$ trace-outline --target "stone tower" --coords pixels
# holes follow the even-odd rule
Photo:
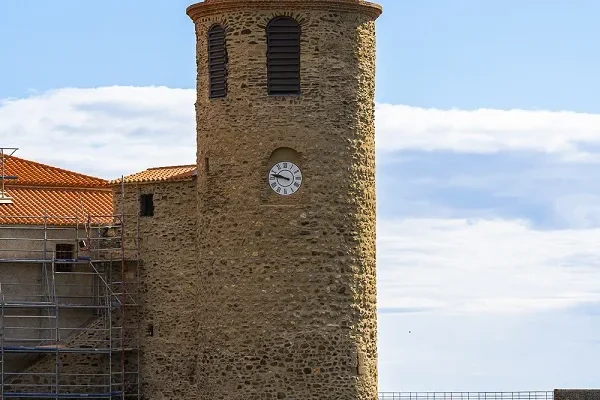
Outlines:
[[[193,372],[198,399],[376,400],[377,394],[375,224],[375,158],[374,131],[375,19],[381,14],[380,6],[360,0],[205,0],[186,9],[195,24],[197,39],[198,244],[197,313],[197,361]]]

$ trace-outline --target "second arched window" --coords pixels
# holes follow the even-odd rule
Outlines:
[[[288,17],[276,17],[270,21],[267,27],[267,69],[268,91],[269,95],[300,95],[300,40],[301,28],[297,21]]]

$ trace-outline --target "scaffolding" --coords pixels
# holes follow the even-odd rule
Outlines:
[[[12,199],[5,193],[5,182],[8,180],[14,180],[18,178],[14,176],[10,176],[6,175],[5,170],[5,161],[6,157],[12,156],[19,148],[12,148],[0,147],[0,204],[12,204]]]
[[[72,398],[123,399],[140,397],[139,372],[139,322],[137,304],[140,259],[138,250],[139,236],[137,216],[125,216],[124,211],[119,215],[77,215],[73,217],[47,215],[10,217],[11,224],[0,224],[0,399],[42,398],[57,399]],[[125,224],[131,236],[126,238]]]

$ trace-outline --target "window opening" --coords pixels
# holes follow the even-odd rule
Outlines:
[[[140,216],[153,216],[154,214],[153,194],[141,194],[140,197]]]
[[[74,263],[74,244],[56,244],[55,251],[55,272],[72,272]]]

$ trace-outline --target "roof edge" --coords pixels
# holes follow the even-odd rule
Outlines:
[[[56,170],[61,172],[75,175],[79,177],[101,181],[96,185],[82,184],[78,184],[70,186],[66,185],[69,187],[83,187],[88,188],[103,187],[101,186],[108,187],[109,185],[109,181],[103,178],[98,177],[84,174],[77,172],[54,166],[23,158],[12,155],[13,156],[5,156],[5,160],[13,158],[20,161],[27,163],[33,164],[41,167]],[[46,184],[42,184],[39,186],[46,186],[53,187],[52,185]],[[12,186],[19,186],[19,183],[13,183]],[[4,186],[8,185],[6,182]]]
[[[91,192],[95,191],[102,192],[110,192],[111,188],[107,180],[107,184],[102,186],[63,186],[59,185],[55,186],[51,185],[19,184],[15,185],[5,184],[5,189],[14,191],[17,190],[55,190],[78,191],[82,191]]]
[[[167,166],[155,167],[147,168],[147,170],[157,170],[175,168],[188,168],[197,167],[197,164],[187,164],[185,165],[181,165]]]

